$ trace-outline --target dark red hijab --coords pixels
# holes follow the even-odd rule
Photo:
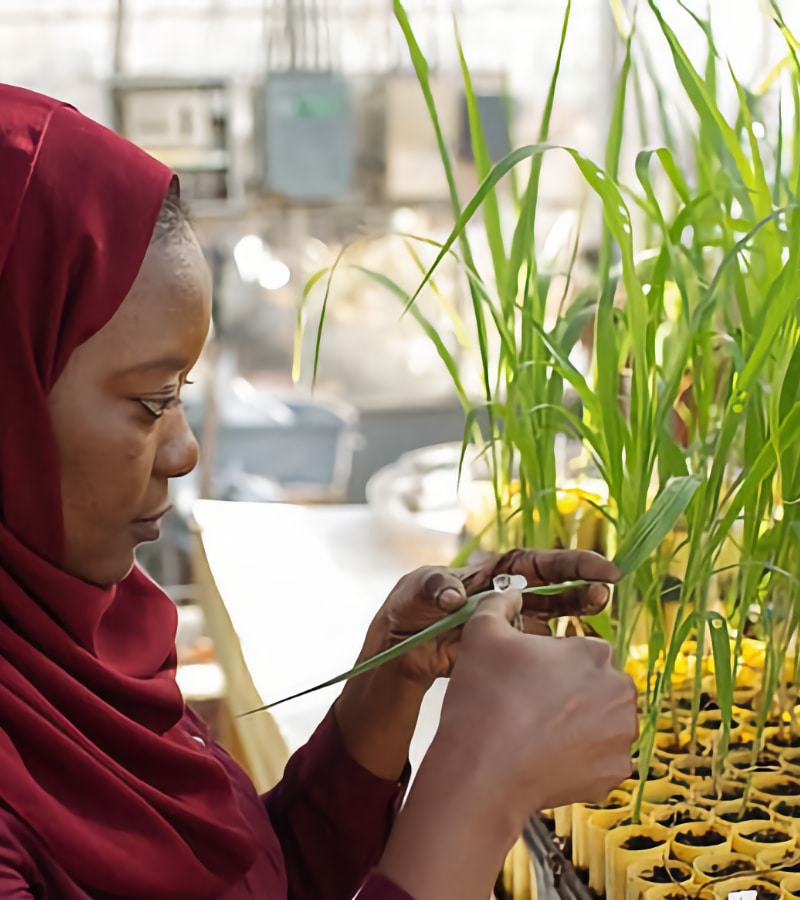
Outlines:
[[[138,571],[110,590],[96,589],[59,569],[63,541],[57,452],[46,399],[73,350],[110,320],[129,290],[145,255],[172,173],[128,142],[61,103],[21,89],[0,85],[0,804],[29,825],[49,853],[90,895],[157,900],[212,898],[247,871],[255,853],[222,767],[180,726],[185,709],[175,680],[175,609],[170,599]]]

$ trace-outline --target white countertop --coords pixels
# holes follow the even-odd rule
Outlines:
[[[408,555],[393,550],[366,505],[306,506],[200,501],[193,508],[211,571],[238,639],[247,668],[265,704],[314,685],[350,668],[357,657],[368,623],[396,582],[406,571],[431,560],[420,559],[409,563]],[[337,685],[274,708],[271,712],[291,752],[307,739],[342,687]],[[425,700],[410,756],[415,768],[434,734],[446,682],[439,681]]]

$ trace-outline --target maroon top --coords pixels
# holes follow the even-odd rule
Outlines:
[[[381,849],[399,790],[373,779],[347,759],[330,721],[290,764],[285,782],[261,804],[241,772],[218,749],[200,746],[196,722],[187,716],[175,678],[176,608],[170,599],[137,569],[120,584],[102,590],[64,572],[59,458],[47,398],[73,351],[109,321],[127,295],[144,258],[172,173],[139,149],[59,101],[0,84],[0,897],[31,896],[26,884],[41,885],[52,900],[89,897],[105,900],[207,900],[253,896],[290,897],[349,897]]]
[[[281,783],[269,793],[259,798],[245,775],[219,746],[206,744],[206,728],[188,712],[180,725],[197,741],[197,753],[214,756],[228,772],[239,807],[258,843],[258,851],[251,869],[238,882],[217,895],[218,900],[243,900],[255,897],[265,900],[349,900],[380,853],[405,785],[376,778],[353,761],[344,750],[332,716],[327,716],[308,743],[291,758]],[[76,878],[54,861],[33,831],[11,812],[0,808],[0,900],[93,900],[101,895],[88,893]],[[358,894],[359,900],[410,900],[408,895],[380,875],[372,875]]]

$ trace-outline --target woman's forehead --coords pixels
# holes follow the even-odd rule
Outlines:
[[[193,364],[205,342],[209,329],[211,300],[208,268],[196,241],[170,237],[151,245],[132,288],[112,319],[87,342],[86,350],[106,368],[121,374],[141,375],[183,371]]]

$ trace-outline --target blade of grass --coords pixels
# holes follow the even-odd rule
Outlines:
[[[244,713],[239,717],[244,717],[266,710],[322,689],[356,677],[403,656],[411,650],[426,643],[447,632],[462,625],[474,614],[482,600],[496,592],[486,591],[470,596],[462,607],[419,632],[401,641],[384,651],[357,664],[347,671],[314,686]],[[544,596],[553,596],[577,586],[583,586],[587,582],[575,581],[525,588],[522,593]]]

